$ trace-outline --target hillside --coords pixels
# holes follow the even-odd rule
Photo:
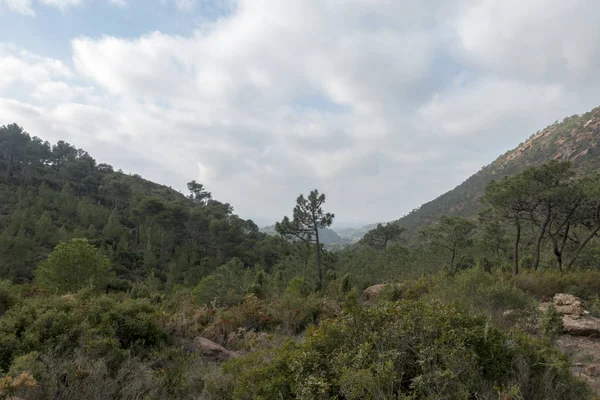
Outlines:
[[[486,186],[490,181],[513,175],[530,167],[538,166],[552,160],[570,160],[579,171],[596,170],[600,167],[600,150],[598,146],[600,142],[600,106],[587,113],[564,118],[562,122],[557,122],[534,134],[516,148],[499,157],[493,162],[483,168],[454,189],[427,203],[395,222],[406,228],[409,235],[436,221],[443,215],[451,215],[469,217],[475,217],[482,208],[480,200]]]
[[[29,282],[34,278],[33,270],[52,250],[58,243],[75,238],[84,238],[108,256],[114,267],[119,284],[127,286],[152,274],[164,282],[197,284],[203,273],[209,272],[233,257],[240,259],[245,265],[259,264],[267,270],[272,264],[266,261],[254,247],[269,237],[258,232],[258,227],[251,221],[242,219],[234,214],[231,205],[214,200],[202,185],[193,181],[188,184],[190,195],[186,196],[168,187],[147,181],[138,175],[126,175],[107,164],[99,163],[87,152],[61,140],[53,145],[29,134],[15,124],[0,127],[0,279],[9,279],[18,282]]]
[[[62,141],[53,145],[32,137],[15,124],[0,127],[0,398],[45,399],[104,399],[162,398],[223,400],[247,398],[311,399],[316,398],[465,398],[470,393],[480,393],[483,398],[525,398],[535,400],[591,400],[592,394],[551,342],[567,329],[550,313],[537,325],[537,301],[571,289],[591,305],[589,313],[600,316],[596,298],[600,281],[600,272],[576,270],[562,275],[543,270],[513,276],[484,267],[492,263],[505,271],[511,254],[473,231],[487,228],[472,223],[452,236],[441,230],[416,250],[391,243],[403,231],[396,225],[379,226],[365,243],[333,253],[264,233],[251,221],[238,218],[230,205],[213,200],[201,183],[188,182],[189,196],[98,163],[87,152]],[[328,249],[340,249],[341,236],[329,229],[321,231]],[[598,263],[594,247],[577,264],[591,266]],[[600,335],[600,319],[590,316],[585,319],[595,327],[591,335]],[[587,371],[589,351],[575,349]],[[510,233],[499,228],[497,242],[510,240]],[[544,264],[554,253],[544,247]],[[533,249],[525,247],[522,255],[530,257]],[[451,249],[447,241],[459,244]]]
[[[332,229],[328,228],[324,228],[319,230],[319,234],[320,240],[326,247],[330,245],[346,245],[351,243],[352,241],[347,238],[340,236],[337,232]],[[260,228],[260,232],[265,233],[269,235],[277,235],[274,225],[269,226]]]

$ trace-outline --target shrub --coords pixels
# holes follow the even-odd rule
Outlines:
[[[563,273],[557,270],[546,270],[535,272],[525,272],[513,278],[515,285],[525,292],[541,300],[551,298],[557,293],[568,293],[589,300],[593,299],[600,291],[600,271],[594,270],[573,270]]]
[[[543,336],[551,340],[553,340],[558,336],[562,334],[564,330],[564,326],[562,316],[556,309],[552,304],[542,313],[541,326]]]
[[[103,290],[112,279],[109,259],[99,253],[96,248],[88,243],[87,239],[72,239],[67,242],[60,243],[48,257],[45,261],[41,263],[36,271],[37,282],[43,287],[59,293],[74,292],[85,287],[90,287]]]
[[[435,285],[424,298],[433,299],[449,304],[453,303],[460,306],[464,310],[473,315],[483,313],[500,327],[509,327],[515,324],[527,325],[537,317],[537,312],[533,299],[513,286],[510,281],[504,280],[499,276],[492,275],[479,268],[475,268],[458,272],[453,278],[441,275],[437,276]]]
[[[510,388],[508,393],[521,393],[524,398],[535,400],[572,399],[585,399],[590,397],[584,384],[574,379],[570,373],[568,360],[557,351],[540,342],[518,333],[507,335],[490,326],[485,318],[469,316],[453,306],[421,301],[403,301],[392,303],[388,302],[372,308],[355,308],[334,320],[326,320],[319,327],[309,330],[304,341],[299,343],[289,342],[280,348],[256,353],[229,361],[222,366],[225,385],[213,381],[207,384],[208,395],[227,393],[228,398],[239,399],[257,398],[313,399],[330,398],[363,399],[395,398],[412,399],[469,398],[476,392],[480,398],[498,398],[498,387]]]

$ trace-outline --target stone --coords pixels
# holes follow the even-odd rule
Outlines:
[[[576,318],[583,316],[584,314],[583,302],[577,297],[569,294],[559,293],[554,296],[553,301],[555,307],[558,312],[563,315],[568,315],[572,316]]]
[[[362,298],[366,301],[369,301],[374,299],[379,296],[384,289],[386,285],[384,284],[378,284],[371,286],[364,290],[362,294]]]
[[[587,316],[583,317],[579,316],[575,317],[568,315],[563,315],[564,332],[567,334],[573,336],[600,337],[600,319],[595,317]]]
[[[198,337],[194,339],[194,347],[197,352],[210,359],[216,361],[225,361],[229,358],[237,356],[237,354],[210,340],[202,337]]]

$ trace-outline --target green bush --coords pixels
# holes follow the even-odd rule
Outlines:
[[[82,345],[100,357],[107,357],[109,362],[117,362],[122,359],[124,350],[135,350],[141,354],[168,343],[168,338],[162,327],[158,325],[154,315],[157,309],[146,300],[139,300],[119,302],[113,298],[106,296],[88,298],[83,294],[79,296],[74,295],[37,297],[29,298],[9,309],[0,319],[0,369],[7,370],[15,357],[35,351],[42,352],[48,350],[69,354]]]
[[[541,300],[550,299],[557,293],[568,293],[582,298],[586,300],[592,300],[600,291],[600,271],[594,270],[572,270],[563,274],[557,270],[544,270],[546,271],[526,272],[521,274],[513,278],[513,281],[518,288],[536,298]]]
[[[67,242],[60,243],[48,257],[41,263],[36,271],[37,282],[43,287],[59,293],[75,292],[83,288],[90,287],[102,291],[112,279],[109,259],[100,254],[96,248],[88,243],[87,239],[72,239]]]
[[[233,399],[329,399],[333,398],[360,399],[400,398],[405,399],[450,399],[471,398],[475,392],[481,398],[498,398],[498,387],[507,387],[520,392],[524,398],[535,400],[572,399],[590,398],[585,385],[574,379],[570,373],[568,360],[552,348],[521,334],[506,335],[489,325],[485,318],[470,316],[453,307],[437,303],[402,301],[394,303],[385,303],[372,308],[356,308],[334,320],[326,320],[317,328],[309,330],[304,341],[300,343],[290,342],[280,348],[251,354],[225,363],[222,368],[222,384],[216,381],[207,382],[208,394]]]
[[[542,315],[541,322],[541,328],[543,336],[553,341],[557,336],[562,335],[564,330],[564,326],[562,316],[556,309],[552,304],[544,310]]]
[[[435,285],[431,287],[425,298],[432,300],[441,301],[448,304],[452,303],[458,305],[463,309],[473,315],[482,313],[489,317],[497,326],[506,328],[518,324],[526,326],[537,317],[537,311],[533,299],[515,287],[509,280],[505,280],[500,276],[490,274],[479,268],[472,268],[457,273],[453,278],[440,274],[435,277]]]

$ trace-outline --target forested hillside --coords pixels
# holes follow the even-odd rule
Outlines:
[[[406,228],[408,236],[414,235],[418,230],[435,222],[443,215],[450,215],[468,217],[475,217],[482,208],[481,200],[486,186],[491,180],[496,180],[521,172],[530,167],[537,166],[552,160],[572,161],[575,167],[583,173],[587,171],[596,171],[600,166],[600,150],[598,146],[600,142],[600,107],[581,115],[573,115],[553,124],[534,134],[527,140],[515,149],[507,152],[454,189],[423,205],[395,222]]]
[[[87,152],[62,141],[52,145],[37,137],[32,137],[16,124],[0,127],[0,277],[18,282],[27,282],[33,279],[33,270],[52,250],[60,242],[75,238],[86,238],[106,255],[115,267],[116,277],[114,284],[122,285],[143,280],[150,272],[171,284],[197,284],[202,275],[199,271],[211,271],[233,257],[238,257],[245,266],[259,265],[269,271],[278,258],[280,240],[259,233],[256,225],[235,215],[232,206],[213,199],[203,186],[193,181],[188,184],[190,192],[188,197],[172,189],[148,181],[136,175],[127,175],[106,164],[99,163]]]
[[[600,394],[600,383],[590,354],[580,354],[585,374],[574,374],[575,365],[559,342],[575,330],[590,349],[600,332],[600,272],[598,234],[600,226],[600,176],[561,161],[545,163],[488,184],[460,204],[467,204],[482,196],[486,209],[476,219],[444,214],[406,245],[409,232],[398,224],[379,224],[354,245],[332,253],[327,247],[335,215],[318,189],[299,196],[269,235],[233,213],[233,206],[215,200],[202,184],[191,180],[186,195],[95,161],[90,154],[64,142],[49,144],[13,124],[0,129],[0,399],[210,399],[479,399],[592,400],[594,384]],[[588,310],[578,305],[577,320],[563,319],[553,305],[540,312],[538,303],[565,292],[582,297]],[[543,145],[551,134],[534,139]]]

